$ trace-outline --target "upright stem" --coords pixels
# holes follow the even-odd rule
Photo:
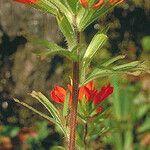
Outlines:
[[[71,108],[70,119],[70,129],[69,144],[69,150],[75,150],[75,137],[76,139],[75,135],[76,127],[77,114],[78,98],[78,94],[79,78],[79,63],[77,62],[73,62],[73,91],[72,95],[73,99]]]
[[[87,137],[88,131],[88,127],[87,123],[85,123],[84,132],[84,149],[87,150]]]
[[[75,135],[76,130],[77,120],[77,113],[78,101],[79,85],[79,61],[75,61],[74,63],[73,61],[73,72],[72,70],[73,76],[73,84],[72,99],[71,109],[70,116],[70,120],[69,124],[70,126],[69,125],[70,129],[69,142],[68,144],[69,150],[75,150],[76,134]],[[80,42],[80,33],[76,30],[77,38],[78,45]],[[77,55],[79,55],[79,51],[77,48]],[[76,29],[76,25],[75,28]]]

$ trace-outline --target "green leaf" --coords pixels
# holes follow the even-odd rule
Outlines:
[[[53,4],[46,0],[41,0],[36,4],[38,5],[32,5],[34,8],[39,9],[45,12],[45,11],[53,15],[57,15],[58,11],[57,6],[56,8]]]
[[[75,60],[73,61],[77,60],[77,58],[76,54],[71,53],[70,51],[64,50],[56,50],[47,49],[43,50],[35,50],[33,51],[36,55],[41,56],[51,57],[52,56],[57,54],[58,55],[65,57],[70,60]]]
[[[121,59],[123,59],[127,56],[125,55],[121,55],[117,56],[113,58],[112,58],[100,65],[100,66],[107,67],[117,61]]]
[[[81,86],[85,85],[86,84],[92,80],[102,77],[106,77],[107,76],[112,75],[112,71],[108,69],[101,69],[97,68],[95,69],[90,73],[88,74],[86,78],[80,85]]]
[[[77,45],[77,41],[75,32],[73,27],[70,23],[66,17],[66,16],[63,15],[65,14],[59,13],[59,15],[57,17],[57,21],[60,28],[60,29],[65,37],[67,42],[68,46],[70,49],[76,46]]]
[[[64,14],[65,14],[65,15],[70,23],[73,23],[73,16],[72,12],[70,12],[66,6],[59,0],[47,0],[49,1],[46,0],[48,3],[48,1],[56,7]],[[44,1],[45,1],[45,0],[41,0]]]
[[[82,63],[83,65],[83,67],[87,67],[92,60],[98,50],[103,47],[107,40],[107,36],[104,34],[102,34],[98,32],[93,38],[86,51],[83,57]]]
[[[49,57],[56,54],[59,55],[63,56],[71,60],[76,60],[77,58],[76,54],[59,46],[56,43],[47,41],[48,40],[39,39],[41,38],[34,37],[27,35],[29,36],[26,36],[28,40],[29,41],[37,45],[38,44],[42,46],[43,48],[44,46],[44,50],[34,50],[33,52],[38,55],[40,56],[44,56]]]
[[[78,0],[62,0],[62,3],[72,12],[76,13],[76,9]]]
[[[126,74],[139,75],[144,69],[142,65],[141,67],[141,62],[137,61],[133,61],[135,62],[128,63],[121,65],[116,66],[106,67],[101,66],[100,68],[96,68],[90,73],[89,73],[84,81],[82,81],[80,86],[82,86],[86,84],[92,80],[102,77],[105,77],[113,75],[122,74]],[[111,63],[103,63],[104,66],[106,66],[110,64]]]
[[[92,17],[94,13],[94,10],[92,9],[86,9],[82,7],[79,11],[77,15],[77,22],[76,20],[78,29],[80,32],[83,31],[87,26],[88,22],[92,23],[90,22]]]
[[[61,50],[67,50],[57,45],[56,43],[52,42],[42,39],[41,39],[37,37],[35,37],[31,35],[25,35],[28,41],[32,43],[37,45],[37,44],[43,47],[48,49]]]
[[[64,103],[63,108],[63,116],[66,117],[69,113],[69,106],[70,94],[71,93],[67,92]]]
[[[54,119],[41,112],[27,104],[23,102],[22,102],[19,100],[15,98],[13,98],[15,102],[16,102],[31,110],[40,116],[53,123],[58,124]]]
[[[78,30],[81,31],[82,31],[88,26],[95,21],[101,17],[103,17],[106,13],[110,12],[110,10],[115,6],[113,5],[107,6],[109,5],[105,4],[100,8],[101,9],[95,10],[88,8],[90,9],[83,9],[85,8],[80,9],[80,10],[77,15],[77,22]],[[92,0],[91,3],[93,2]]]
[[[124,70],[133,68],[138,66],[142,63],[139,61],[134,61],[129,63],[128,63],[121,65],[120,65],[113,67],[113,70]]]
[[[18,100],[19,99],[14,98],[14,101],[18,103],[31,110],[40,116],[55,124],[59,127],[66,137],[67,137],[67,133],[66,132],[65,127],[63,127],[60,121],[57,121],[59,120],[55,118],[56,115],[52,115],[54,116],[54,119],[41,112],[27,104]],[[44,105],[45,105],[36,95],[35,97],[33,93],[33,97],[34,97]],[[45,106],[46,108],[48,107],[46,106]],[[52,109],[55,110],[55,108]],[[37,94],[39,94],[38,92]]]
[[[59,112],[55,106],[50,102],[51,101],[47,99],[41,92],[37,92],[33,91],[30,95],[39,101],[48,111],[56,121],[60,122]]]
[[[150,131],[150,118],[147,118],[143,124],[141,124],[143,125],[139,127],[138,130],[139,133],[148,131],[149,129]]]

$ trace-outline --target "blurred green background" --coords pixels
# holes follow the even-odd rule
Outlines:
[[[33,50],[40,47],[27,42],[26,38],[23,35],[23,33],[28,33],[57,43],[62,46],[66,46],[64,38],[58,28],[57,23],[54,17],[26,6],[14,2],[10,0],[0,0],[0,150],[35,150],[52,150],[54,145],[63,145],[63,137],[52,124],[47,122],[22,106],[16,104],[12,99],[12,97],[16,97],[28,103],[33,106],[43,110],[39,104],[31,100],[27,93],[31,92],[33,90],[41,91],[49,97],[49,91],[57,84],[65,86],[69,81],[69,76],[71,72],[71,63],[67,60],[59,56],[55,56],[52,58],[39,58],[32,53]],[[137,76],[119,76],[108,80],[115,86],[115,91],[113,95],[109,100],[112,110],[111,115],[105,120],[104,124],[110,126],[111,130],[110,130],[100,137],[96,137],[93,143],[93,150],[150,150],[150,76],[147,74]],[[92,37],[97,31],[107,25],[111,26],[108,32],[109,40],[106,47],[99,54],[94,63],[118,54],[127,54],[126,61],[139,60],[144,60],[150,66],[150,0],[126,0],[125,4],[117,7],[110,13],[96,22],[93,23],[84,33],[84,41],[89,43]],[[96,81],[97,85],[104,85],[108,79],[104,78],[101,82]]]

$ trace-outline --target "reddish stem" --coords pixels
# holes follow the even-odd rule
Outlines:
[[[70,123],[69,121],[70,126],[70,130],[69,143],[69,150],[75,150],[75,140],[76,142],[75,138],[76,138],[75,134],[76,128],[77,113],[78,99],[79,83],[79,62],[73,62],[73,91],[72,95],[73,99],[71,107],[70,118]]]

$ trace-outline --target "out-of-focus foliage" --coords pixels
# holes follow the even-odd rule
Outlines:
[[[142,44],[143,50],[145,50],[146,52],[150,52],[150,36],[146,36],[145,37],[144,36],[142,40]]]
[[[48,122],[44,121],[43,122],[39,122],[35,123],[35,125],[29,128],[22,128],[15,126],[5,125],[7,126],[0,126],[0,150],[13,150],[13,149],[17,150],[21,149],[26,150],[28,149],[33,150],[39,149],[37,150],[45,150],[49,149],[51,150],[53,146],[57,143],[57,144],[62,142],[62,141],[59,135],[55,133],[54,132],[51,126]]]

